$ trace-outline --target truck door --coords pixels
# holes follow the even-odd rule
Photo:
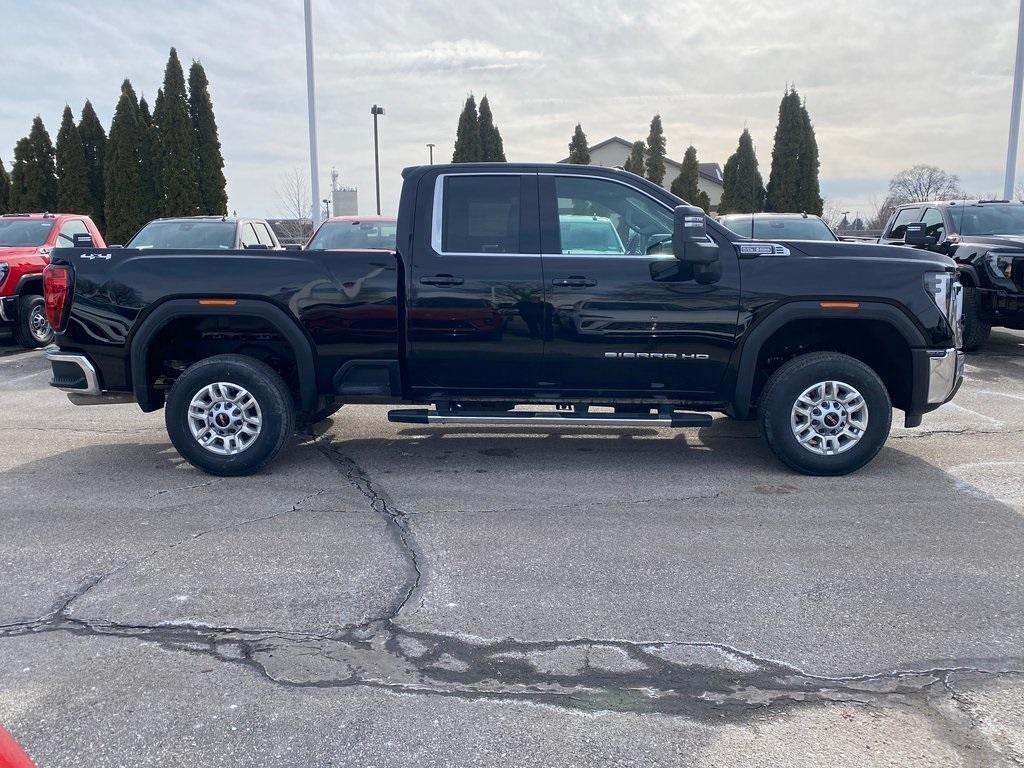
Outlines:
[[[411,386],[417,395],[472,394],[496,396],[537,387],[543,356],[544,292],[540,259],[536,173],[448,173],[423,179],[430,206],[418,206],[419,216],[408,291],[407,326]]]
[[[561,394],[604,392],[617,396],[683,395],[701,397],[717,392],[736,340],[739,298],[739,269],[735,249],[709,226],[709,234],[720,244],[722,278],[713,284],[697,284],[687,266],[673,258],[671,244],[673,213],[670,204],[624,181],[594,176],[542,174],[539,178],[544,273],[550,310],[545,378]]]

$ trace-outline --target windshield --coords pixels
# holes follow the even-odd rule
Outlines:
[[[126,245],[130,248],[214,249],[232,249],[234,245],[235,226],[233,222],[219,221],[155,221],[148,224]]]
[[[354,222],[340,221],[325,223],[319,230],[308,248],[321,250],[354,249],[379,249],[396,250],[397,222]]]
[[[756,239],[781,240],[824,240],[833,241],[837,239],[825,223],[818,218],[788,217],[784,218],[739,217],[735,218],[725,218],[719,222],[732,231],[744,237]]]
[[[55,222],[51,219],[0,219],[0,247],[37,247],[44,244],[52,230]]]
[[[953,206],[949,209],[954,222],[961,235],[1024,235],[1024,205],[1011,205],[993,205]]]

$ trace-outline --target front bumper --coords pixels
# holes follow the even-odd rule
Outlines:
[[[963,382],[965,355],[960,349],[945,349],[943,350],[928,350],[929,362],[927,397],[927,404],[937,406],[947,402],[953,397]]]
[[[0,297],[0,322],[5,323],[11,323],[15,322],[17,315],[17,296],[8,296],[6,297]]]

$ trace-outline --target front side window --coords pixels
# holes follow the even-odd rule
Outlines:
[[[671,211],[632,187],[608,180],[578,177],[556,177],[555,182],[560,240],[560,253],[569,255],[580,254],[607,255],[645,255],[670,254],[673,225],[673,215]]]
[[[521,181],[519,176],[477,176],[468,175],[445,178],[443,197],[442,252],[457,254],[512,254],[521,252]]]
[[[245,222],[240,229],[240,243],[243,248],[248,248],[261,245],[261,244],[251,223]]]
[[[895,239],[899,239],[904,238],[907,224],[918,221],[921,214],[921,208],[908,208],[900,211],[893,222],[888,237]]]
[[[945,234],[945,228],[941,212],[934,208],[927,208],[921,220],[926,226],[926,234],[936,238],[935,243],[943,241]]]
[[[266,223],[260,222],[255,222],[254,225],[258,237],[261,244],[266,245],[271,248],[275,248],[275,243],[273,238]]]
[[[67,221],[63,224],[58,234],[57,247],[73,247],[74,243],[73,238],[75,234],[89,234],[88,230],[83,221],[75,219]]]
[[[218,221],[155,221],[148,224],[126,245],[131,248],[183,249],[231,249],[234,245],[235,227],[232,222]]]
[[[54,225],[53,219],[14,219],[0,218],[0,247],[36,247],[45,245]]]

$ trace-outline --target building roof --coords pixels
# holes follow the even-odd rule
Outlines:
[[[721,185],[723,184],[723,176],[721,166],[716,163],[699,163],[699,175],[707,181]],[[613,136],[588,147],[592,151],[597,150],[609,145],[616,144],[628,150],[632,148],[633,143],[618,136]],[[666,166],[675,170],[677,175],[681,168],[681,162],[667,157],[665,161]],[[569,157],[565,157],[560,163],[567,163]]]

